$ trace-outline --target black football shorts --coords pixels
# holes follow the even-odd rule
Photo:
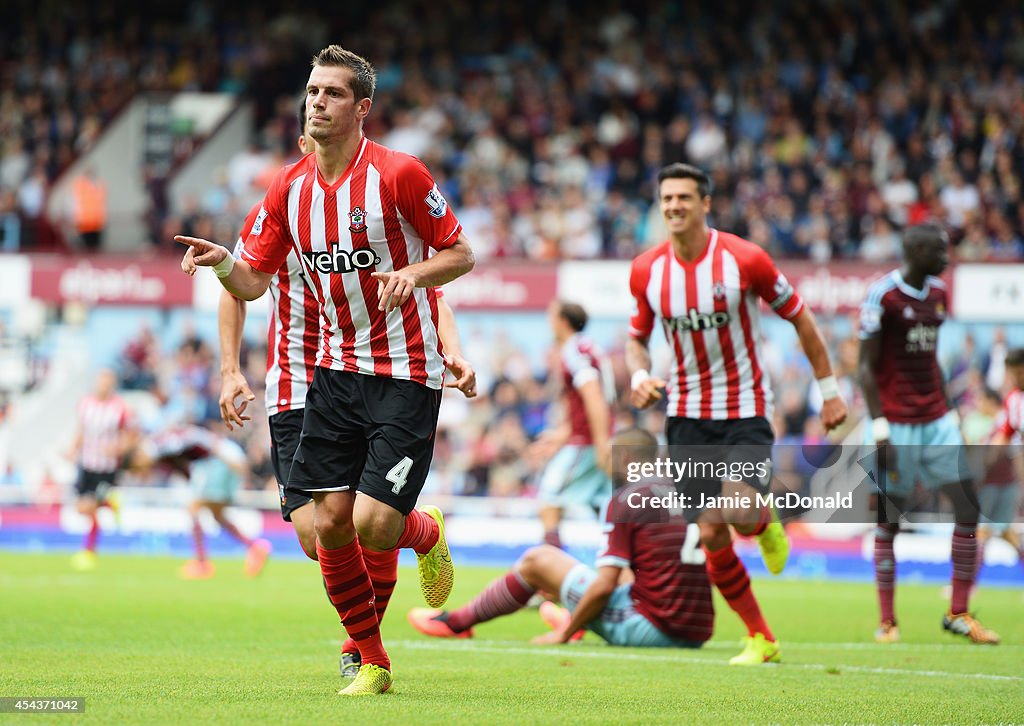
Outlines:
[[[386,504],[406,515],[414,508],[431,464],[441,393],[417,382],[317,367],[307,396],[301,436],[294,456],[286,490],[309,496],[317,492],[358,491]]]
[[[289,474],[302,429],[304,410],[300,408],[281,412],[269,417],[269,424],[271,444],[271,461],[278,487],[282,517],[286,521],[291,522],[291,513],[313,500],[308,495],[286,489]]]

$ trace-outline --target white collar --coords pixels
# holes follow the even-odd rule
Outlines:
[[[904,293],[909,296],[922,301],[927,299],[930,291],[929,276],[926,276],[923,288],[919,290],[909,285],[902,276],[901,271],[897,269],[892,274],[898,288]]]

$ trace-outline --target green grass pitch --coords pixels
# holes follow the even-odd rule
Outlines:
[[[719,599],[717,636],[700,651],[612,649],[591,634],[581,644],[559,647],[530,647],[527,639],[545,629],[534,609],[478,627],[473,641],[430,640],[413,631],[404,618],[408,608],[421,605],[415,572],[405,567],[382,630],[394,664],[395,687],[385,696],[360,699],[338,697],[337,651],[342,635],[313,563],[272,560],[258,580],[243,578],[240,560],[219,560],[215,579],[188,583],[175,577],[180,560],[105,556],[94,573],[72,573],[66,556],[0,554],[0,697],[86,697],[85,714],[59,716],[0,714],[0,723],[120,724],[209,723],[521,724],[526,723],[1020,723],[1024,716],[1024,593],[1019,589],[982,589],[972,604],[985,623],[1004,636],[1000,647],[974,646],[941,631],[939,623],[944,606],[937,586],[901,584],[896,595],[904,642],[888,647],[872,643],[877,608],[871,585],[758,579],[754,587],[783,647],[784,664],[744,670],[726,666],[742,633],[737,617]],[[460,567],[450,605],[462,605],[500,570]]]

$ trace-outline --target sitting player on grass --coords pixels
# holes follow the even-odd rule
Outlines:
[[[586,627],[613,645],[641,647],[699,647],[712,636],[714,616],[710,585],[696,525],[688,523],[680,510],[635,508],[640,496],[663,497],[673,490],[666,485],[649,483],[627,484],[625,473],[630,462],[654,461],[658,448],[655,438],[645,431],[631,429],[613,438],[614,494],[606,510],[607,543],[596,560],[596,571],[556,547],[544,545],[528,549],[509,573],[497,579],[467,605],[452,612],[418,607],[409,611],[408,620],[419,632],[436,637],[473,637],[473,625],[518,611],[539,591],[557,593],[566,608],[546,606],[541,613],[555,630],[532,640],[536,643],[567,643]],[[632,571],[633,582],[621,585],[622,578]]]

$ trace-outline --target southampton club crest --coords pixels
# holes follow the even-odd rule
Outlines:
[[[367,227],[365,220],[365,212],[362,208],[357,206],[349,212],[350,222],[349,230],[353,233],[362,233],[366,231]]]

